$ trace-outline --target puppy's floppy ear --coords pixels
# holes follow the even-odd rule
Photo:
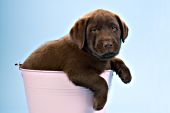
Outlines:
[[[117,14],[116,17],[119,24],[121,31],[121,38],[122,42],[124,42],[128,35],[128,28],[124,21],[120,19],[120,18]]]
[[[84,45],[86,35],[86,31],[88,18],[82,18],[78,20],[75,24],[70,31],[70,35],[72,40],[77,44],[80,49],[82,49]]]

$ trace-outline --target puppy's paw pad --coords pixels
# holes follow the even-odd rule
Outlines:
[[[103,108],[105,104],[106,103],[102,103],[100,102],[96,99],[94,99],[93,106],[93,108],[97,111],[103,109]]]
[[[125,76],[120,79],[126,84],[131,82],[132,77],[128,75],[129,76]]]
[[[127,84],[128,82],[129,84],[132,78],[130,71],[127,67],[122,67],[119,72],[118,74],[122,81]]]

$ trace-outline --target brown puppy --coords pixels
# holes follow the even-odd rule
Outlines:
[[[25,69],[42,70],[51,70],[64,71],[68,76],[71,81],[76,85],[85,87],[89,89],[94,92],[94,97],[93,106],[95,110],[99,110],[103,108],[105,104],[107,99],[108,87],[106,82],[103,78],[99,76],[105,69],[111,69],[116,72],[124,83],[127,83],[131,81],[131,75],[129,70],[126,66],[123,61],[115,57],[119,52],[121,45],[121,40],[123,43],[128,34],[128,29],[124,22],[115,14],[111,12],[105,10],[99,9],[87,14],[78,20],[72,28],[69,35],[66,36],[59,40],[49,42],[42,46],[30,55],[26,61],[20,67]]]

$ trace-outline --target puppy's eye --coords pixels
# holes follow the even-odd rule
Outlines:
[[[96,33],[97,32],[97,28],[92,28],[91,31],[92,33]]]
[[[119,29],[115,26],[112,26],[112,30],[115,32]]]

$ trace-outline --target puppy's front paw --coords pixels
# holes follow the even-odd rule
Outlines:
[[[127,68],[124,64],[123,66],[121,66],[117,74],[118,74],[122,81],[127,84],[128,83],[131,81],[132,77],[129,69],[128,70],[128,66]]]
[[[97,111],[103,109],[104,106],[106,102],[106,100],[107,96],[106,98],[102,97],[98,98],[100,97],[94,97],[93,104],[93,108]]]

